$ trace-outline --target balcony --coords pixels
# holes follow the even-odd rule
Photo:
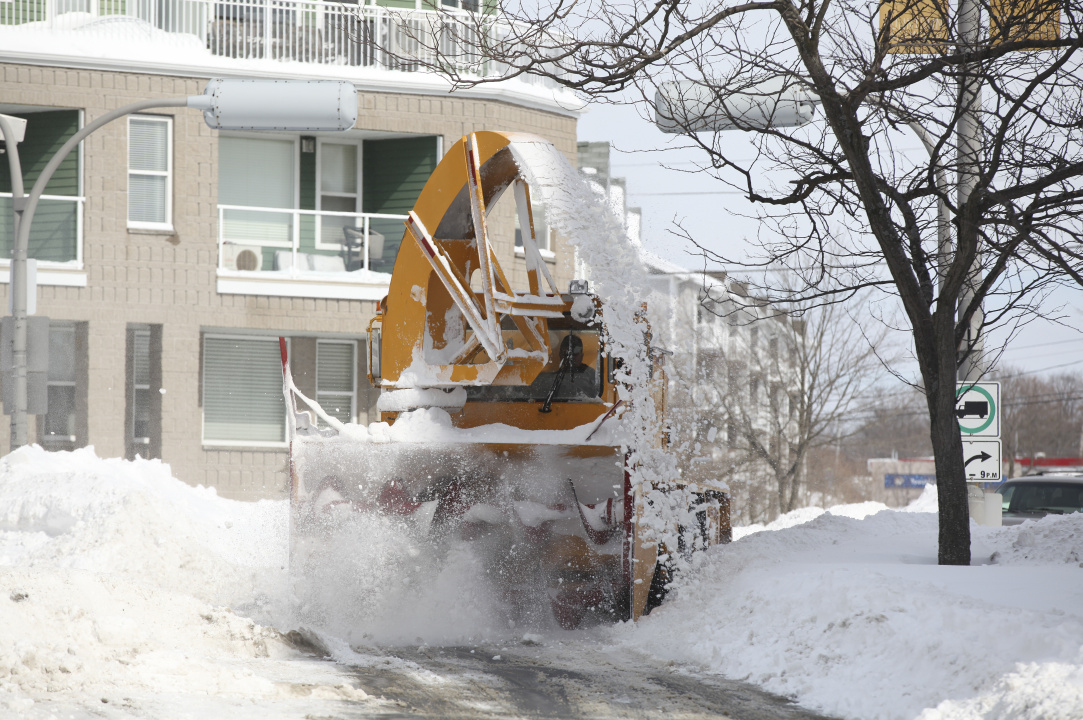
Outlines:
[[[449,60],[459,72],[484,78],[502,75],[505,68],[476,54],[480,32],[496,38],[507,32],[508,25],[498,22],[478,22],[476,13],[446,8],[442,12],[307,0],[0,0],[0,31],[3,37],[28,41],[19,49],[9,42],[9,51],[49,55],[53,50],[79,56],[85,38],[94,58],[114,57],[118,60],[155,46],[160,51],[138,57],[145,66],[163,62],[202,64],[224,67],[239,63],[251,68],[251,61],[270,61],[336,68],[334,75],[347,77],[359,67],[417,73],[435,64],[436,55],[423,45],[438,44],[443,65]],[[62,35],[77,42],[39,43],[30,39],[43,33]],[[551,82],[524,77],[529,84],[551,88]],[[108,43],[95,42],[94,37],[110,39]]]
[[[386,294],[391,272],[402,236],[404,215],[318,211],[231,205],[218,205],[218,292],[228,294],[253,294],[273,296],[379,300]]]

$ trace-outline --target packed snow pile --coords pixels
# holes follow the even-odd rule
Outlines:
[[[0,718],[167,717],[295,718],[375,711],[385,701],[365,695],[352,673],[365,664],[366,643],[500,642],[516,632],[490,624],[483,604],[454,584],[468,559],[448,556],[438,568],[394,539],[393,527],[345,528],[337,578],[323,577],[339,594],[312,599],[331,610],[320,628],[303,628],[295,619],[297,599],[286,573],[288,508],[285,501],[245,503],[218,498],[212,489],[185,486],[159,461],[99,460],[90,449],[58,454],[26,447],[0,460]],[[667,603],[641,622],[587,632],[530,636],[565,653],[568,668],[584,665],[602,642],[609,653],[631,650],[758,684],[833,716],[858,719],[943,720],[1067,720],[1083,716],[1083,515],[1054,517],[1009,528],[974,528],[972,568],[940,568],[936,562],[935,496],[926,496],[907,512],[868,504],[799,512],[704,554]],[[295,628],[321,640],[339,662],[315,662],[294,647]],[[455,594],[467,597],[455,615],[433,605]],[[382,638],[370,633],[374,618],[396,637]]]
[[[712,548],[679,584],[676,597],[636,627],[617,628],[616,639],[625,646],[756,684],[835,716],[868,719],[969,720],[973,719],[1064,720],[1083,717],[1083,514],[1053,517],[1015,527],[989,528],[972,525],[972,567],[937,567],[935,486],[909,511],[894,511],[869,503],[824,511],[801,509],[727,546]]]
[[[0,460],[0,718],[176,716],[181,706],[194,717],[279,717],[260,701],[285,711],[295,704],[321,697],[331,702],[363,699],[366,695],[339,675],[282,670],[302,657],[278,631],[255,620],[276,615],[285,579],[287,515],[285,502],[242,503],[218,498],[213,490],[188,486],[173,478],[167,465],[154,461],[102,460],[89,448],[70,453],[50,453],[28,446]]]

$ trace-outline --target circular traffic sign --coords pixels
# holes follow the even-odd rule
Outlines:
[[[966,393],[972,391],[976,392],[983,396],[988,402],[989,410],[984,422],[980,426],[973,428],[968,428],[960,420],[959,425],[961,432],[968,434],[974,434],[982,432],[992,424],[996,416],[998,410],[991,394],[983,387],[977,385],[958,387],[957,394],[957,400]]]

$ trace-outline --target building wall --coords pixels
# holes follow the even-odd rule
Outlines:
[[[88,442],[101,457],[125,455],[126,330],[131,323],[162,325],[162,458],[183,481],[216,487],[222,496],[250,499],[279,496],[287,489],[287,455],[283,449],[207,448],[201,443],[200,346],[203,331],[264,331],[268,334],[319,335],[362,338],[375,309],[374,302],[218,294],[216,287],[218,177],[216,132],[205,126],[201,113],[186,109],[150,110],[146,113],[174,117],[173,233],[127,229],[127,120],[120,119],[91,135],[83,145],[83,193],[85,197],[83,247],[86,287],[39,286],[38,314],[52,319],[88,322]],[[488,100],[465,100],[402,94],[359,92],[359,129],[441,135],[446,150],[466,132],[478,130],[511,130],[538,134],[550,140],[575,163],[575,118]],[[206,79],[0,64],[0,96],[5,104],[84,109],[84,125],[108,111],[137,100],[201,94]],[[512,211],[509,204],[492,222],[499,259],[518,281],[525,277],[521,260],[514,259]],[[570,253],[558,246],[552,271],[560,284],[570,279]],[[0,453],[10,449],[9,433],[0,433]],[[371,405],[372,395],[359,392],[359,408]],[[361,392],[368,385],[363,375],[357,380]]]

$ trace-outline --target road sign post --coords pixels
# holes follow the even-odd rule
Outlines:
[[[963,440],[963,448],[964,468],[968,482],[987,482],[998,483],[1001,479],[1001,444],[999,440],[981,440],[973,441]]]
[[[1000,419],[1001,411],[1000,384],[996,382],[982,382],[978,383],[960,382],[957,387],[955,412],[963,439],[963,457],[967,482],[999,482],[1002,478],[1002,459],[1000,437],[1001,424]]]

